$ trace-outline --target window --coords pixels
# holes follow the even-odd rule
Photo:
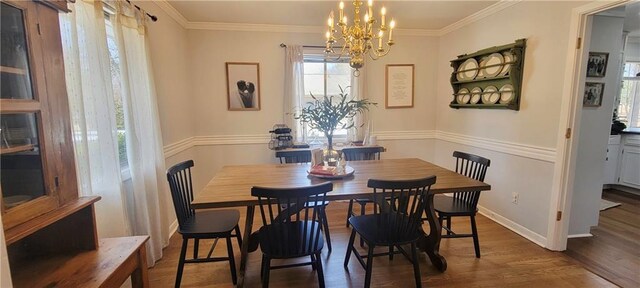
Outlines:
[[[624,67],[622,88],[620,94],[620,100],[618,108],[618,114],[619,120],[625,123],[630,128],[640,128],[640,62],[626,62]]]
[[[118,147],[120,167],[123,174],[123,179],[131,178],[128,175],[128,163],[126,145],[126,135],[123,105],[121,90],[120,61],[119,53],[112,23],[113,13],[107,6],[105,13],[105,23],[107,39],[107,46],[109,51],[111,76],[112,81],[115,109],[116,127],[117,131]]]
[[[348,92],[348,88],[351,84],[351,69],[349,65],[349,59],[344,57],[331,56],[327,57],[321,49],[305,50],[304,61],[304,84],[305,94],[301,104],[305,105],[313,101],[311,94],[317,98],[334,95],[340,94],[340,87]],[[306,140],[312,143],[322,141],[324,135],[321,131],[309,130],[305,124],[304,133]],[[338,129],[334,131],[334,142],[342,141],[346,141],[347,133],[347,129]]]

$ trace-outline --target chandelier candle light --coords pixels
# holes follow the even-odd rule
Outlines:
[[[368,0],[368,10],[361,21],[360,8],[365,1],[353,0],[354,16],[353,25],[349,27],[348,18],[344,14],[344,2],[340,2],[339,7],[339,15],[336,29],[335,24],[334,13],[332,10],[327,21],[329,28],[325,35],[327,39],[325,53],[334,53],[333,48],[334,44],[341,45],[340,56],[346,55],[350,55],[350,66],[355,69],[354,73],[355,77],[359,75],[359,68],[363,68],[365,55],[367,54],[374,60],[387,55],[394,42],[392,38],[395,22],[393,19],[386,26],[386,8],[382,7],[380,13],[381,21],[376,33],[374,33],[374,25],[377,21],[373,15],[373,0]],[[389,35],[385,43],[384,39],[387,30]],[[374,43],[377,38],[377,48],[374,48]],[[340,31],[340,35],[335,35]]]

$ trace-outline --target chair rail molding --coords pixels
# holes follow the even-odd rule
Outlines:
[[[380,131],[371,133],[381,141],[412,140],[424,140],[433,139],[456,143],[516,156],[553,163],[556,158],[556,150],[553,148],[539,147],[520,143],[516,143],[486,138],[472,136],[436,130],[410,130],[408,131]],[[271,139],[269,134],[249,134],[247,135],[219,135],[197,136],[186,138],[177,142],[164,146],[165,157],[169,157],[174,156],[193,147],[198,146],[235,145],[267,145]]]
[[[437,131],[436,135],[436,139],[470,146],[512,155],[553,163],[556,161],[556,148],[551,148],[541,147],[524,144],[485,138],[472,136],[442,131]]]

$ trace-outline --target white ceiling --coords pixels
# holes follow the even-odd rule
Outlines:
[[[208,22],[285,25],[312,26],[320,26],[325,24],[329,13],[333,8],[337,14],[339,1],[222,1],[202,0],[196,1],[168,0],[170,4],[190,22]],[[398,28],[407,29],[441,29],[500,1],[374,1],[375,15],[379,16],[379,11],[382,6],[386,6],[388,19],[395,18]],[[350,22],[352,19],[352,1],[344,0],[346,13]]]

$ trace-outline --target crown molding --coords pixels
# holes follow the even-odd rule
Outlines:
[[[439,30],[439,35],[437,36],[442,36],[466,26],[489,16],[498,12],[514,5],[522,1],[523,0],[502,0],[477,12],[466,17]]]
[[[153,3],[154,3],[162,10],[170,16],[170,18],[174,19],[179,25],[186,29],[188,25],[189,21],[176,9],[169,3],[165,0],[154,0]]]
[[[310,26],[288,25],[260,24],[238,23],[207,22],[188,22],[185,28],[195,30],[205,30],[228,31],[262,32],[298,33],[323,34],[323,27],[319,26]]]
[[[181,26],[186,29],[197,30],[230,31],[259,32],[298,33],[322,34],[325,31],[323,26],[278,25],[270,24],[231,23],[211,22],[190,22],[166,0],[154,0],[153,2],[173,19]],[[502,0],[484,9],[479,11],[441,29],[396,29],[396,35],[409,36],[418,36],[431,37],[444,35],[505,9],[523,0]]]

